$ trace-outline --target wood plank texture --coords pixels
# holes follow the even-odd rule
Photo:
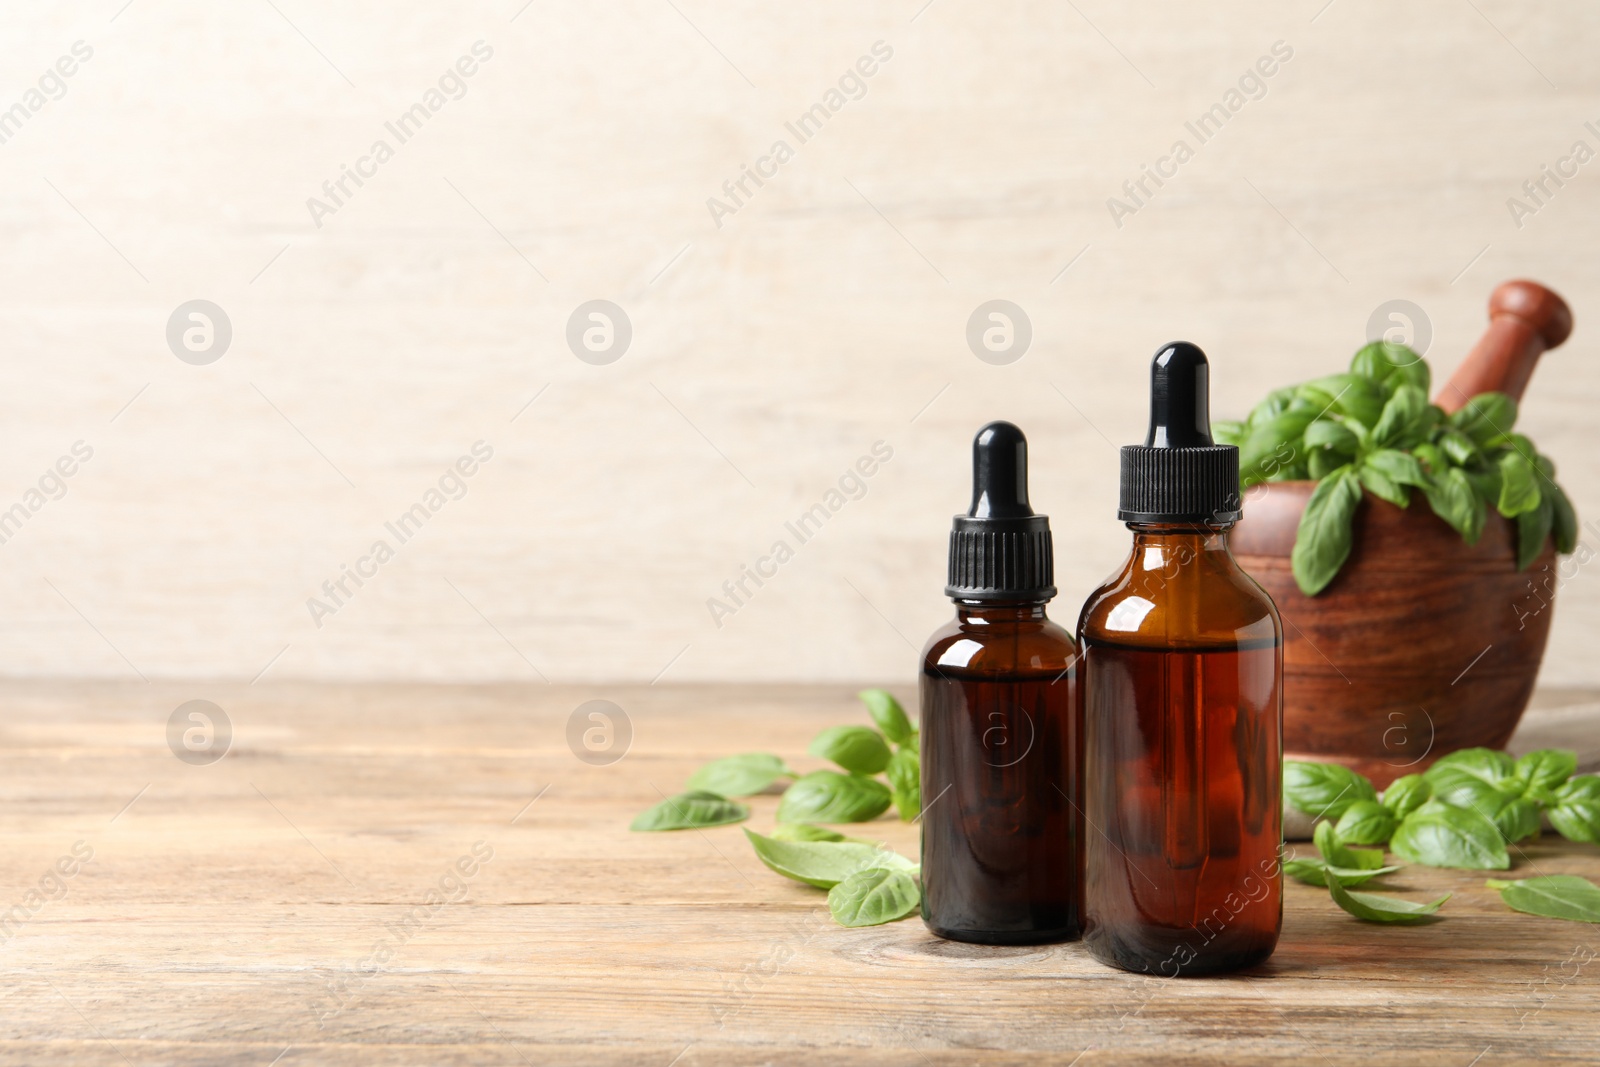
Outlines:
[[[1361,925],[1333,907],[1321,890],[1289,883],[1282,946],[1263,968],[1226,979],[1161,981],[1123,974],[1094,963],[1078,945],[994,949],[938,941],[915,920],[853,932],[833,925],[820,895],[763,869],[737,830],[631,835],[626,822],[711,756],[770,748],[809,768],[804,745],[820,727],[863,716],[846,688],[647,687],[599,692],[574,688],[0,682],[0,907],[28,906],[30,889],[52,898],[6,928],[0,996],[0,1063],[225,1064],[521,1064],[1030,1064],[1062,1063],[1497,1064],[1593,1060],[1599,1037],[1595,928],[1511,913],[1475,874],[1408,867],[1396,883],[1413,896],[1453,890],[1443,923],[1414,929]],[[166,745],[171,710],[195,697],[223,706],[234,728],[231,751],[209,767],[180,763]],[[631,748],[609,767],[582,763],[564,740],[573,709],[597,695],[616,702],[632,722]],[[1547,838],[1520,850],[1518,872],[1600,874],[1600,853]],[[56,889],[49,871],[81,841],[94,856]],[[885,819],[869,828],[899,849],[915,850],[916,828]],[[776,797],[755,797],[754,828],[771,827]],[[429,892],[459,898],[432,909]]]

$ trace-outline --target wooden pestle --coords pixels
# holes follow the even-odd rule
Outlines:
[[[1520,400],[1540,356],[1548,349],[1561,345],[1571,333],[1574,319],[1566,302],[1557,293],[1533,281],[1513,280],[1498,285],[1489,299],[1490,325],[1450,379],[1438,391],[1433,401],[1448,414],[1459,409],[1478,393],[1496,390]]]

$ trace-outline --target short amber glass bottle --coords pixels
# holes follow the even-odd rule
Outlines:
[[[956,602],[957,618],[933,636],[925,649],[921,671],[922,837],[923,918],[932,932],[949,939],[996,944],[1038,943],[1074,939],[1080,933],[1083,874],[1081,710],[1077,700],[1076,646],[1070,633],[1046,618],[1045,603],[1054,595],[1050,534],[1046,517],[1032,513],[1026,490],[1026,441],[1010,423],[993,423],[981,430],[974,444],[975,489],[972,510],[954,521],[948,594]]]
[[[1240,569],[1227,547],[1227,530],[1238,517],[1237,450],[1212,444],[1206,414],[1206,357],[1192,345],[1176,344],[1158,353],[1153,380],[1152,431],[1146,445],[1124,449],[1123,517],[1135,536],[1132,551],[1121,569],[1088,599],[1080,619],[1087,767],[1086,817],[1096,831],[1088,840],[1084,941],[1097,959],[1130,970],[1168,976],[1208,974],[1248,967],[1266,959],[1276,947],[1282,920],[1281,831],[1281,624],[1268,595]]]

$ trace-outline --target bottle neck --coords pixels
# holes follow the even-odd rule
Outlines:
[[[1159,571],[1171,576],[1175,570],[1203,560],[1232,563],[1228,542],[1229,525],[1191,524],[1152,524],[1126,523],[1133,534],[1132,566],[1139,571]]]
[[[1000,602],[955,600],[960,623],[979,626],[1036,621],[1046,620],[1045,602],[1025,601],[1008,601]]]

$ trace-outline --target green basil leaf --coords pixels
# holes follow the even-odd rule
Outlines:
[[[1600,775],[1581,775],[1573,778],[1555,791],[1554,803],[1548,808],[1546,814],[1557,831],[1568,840],[1600,844]]]
[[[1357,435],[1343,424],[1330,418],[1324,418],[1312,422],[1306,427],[1303,440],[1307,448],[1326,448],[1346,454],[1354,453],[1359,443]]]
[[[1482,454],[1476,443],[1465,434],[1455,430],[1447,430],[1438,437],[1438,445],[1453,464],[1465,465],[1480,459]]]
[[[1383,866],[1383,851],[1376,849],[1346,847],[1339,839],[1332,822],[1323,821],[1314,826],[1313,841],[1324,860],[1329,866],[1350,870],[1377,870]]]
[[[1426,394],[1414,386],[1408,384],[1399,386],[1385,404],[1377,423],[1372,428],[1372,440],[1380,446],[1390,445],[1401,439],[1424,415],[1429,405]]]
[[[1306,384],[1335,398],[1333,411],[1349,416],[1365,428],[1373,427],[1380,418],[1390,391],[1381,383],[1361,375],[1349,374],[1338,374],[1317,379]]]
[[[889,763],[890,750],[882,735],[877,730],[860,726],[838,726],[823,730],[808,746],[808,754],[832,761],[847,771],[857,774],[870,775],[882,772]]]
[[[1361,497],[1360,482],[1348,465],[1328,475],[1314,489],[1300,521],[1291,557],[1292,568],[1298,587],[1308,596],[1314,596],[1332,581],[1348,557],[1352,544],[1352,521]]]
[[[1341,843],[1361,845],[1380,845],[1387,842],[1398,824],[1398,820],[1378,800],[1355,800],[1340,818],[1334,828],[1335,835]]]
[[[750,808],[711,792],[691,791],[666,799],[637,816],[630,825],[632,831],[665,831],[718,826],[742,821],[750,816]]]
[[[1428,921],[1452,895],[1447,894],[1429,903],[1420,904],[1399,898],[1370,893],[1346,891],[1336,880],[1329,883],[1328,888],[1333,899],[1343,910],[1364,921],[1397,924],[1408,924]]]
[[[703,766],[690,777],[687,784],[689,790],[717,794],[725,797],[746,796],[760,793],[778,779],[793,774],[778,756],[765,753],[746,753],[716,760]]]
[[[1517,404],[1510,396],[1497,392],[1486,392],[1473,397],[1461,409],[1449,416],[1449,425],[1465,434],[1478,444],[1484,444],[1499,436],[1510,433],[1517,419]]]
[[[1542,491],[1552,504],[1552,525],[1551,532],[1554,539],[1557,552],[1563,554],[1570,554],[1576,549],[1578,524],[1573,506],[1562,488],[1553,482],[1547,481],[1542,484]]]
[[[1432,511],[1459,532],[1468,545],[1476,543],[1482,532],[1487,516],[1486,504],[1476,492],[1464,472],[1458,468],[1452,468],[1434,478],[1426,492]]]
[[[1215,443],[1222,444],[1240,445],[1248,431],[1247,424],[1231,420],[1215,420],[1211,422],[1212,433]]]
[[[1357,471],[1361,484],[1365,489],[1381,499],[1398,507],[1404,508],[1408,506],[1410,501],[1409,490],[1391,479],[1383,472],[1363,462]]]
[[[1251,412],[1246,425],[1252,427],[1260,425],[1288,408],[1297,396],[1298,387],[1285,387],[1270,392]]]
[[[857,872],[835,885],[828,893],[829,908],[835,920],[845,927],[861,927],[878,925],[907,917],[919,908],[921,899],[917,883],[906,871],[884,868],[875,868]]]
[[[779,823],[770,836],[774,840],[793,841],[829,841],[836,842],[860,839],[852,839],[843,834],[833,830],[807,823]]]
[[[1388,866],[1367,870],[1336,867],[1322,861],[1303,858],[1297,858],[1284,861],[1283,868],[1285,873],[1304,883],[1326,888],[1330,876],[1344,886],[1357,886],[1385,874],[1400,870],[1400,866]]]
[[[1506,753],[1478,747],[1458,750],[1448,754],[1436,761],[1423,775],[1432,787],[1434,796],[1443,799],[1448,799],[1452,789],[1462,782],[1475,781],[1498,787],[1510,785],[1515,780],[1514,761]]]
[[[888,740],[902,746],[910,741],[914,730],[905,711],[893,695],[882,689],[867,689],[858,693],[858,697],[866,706],[869,714],[879,729]]]
[[[921,806],[920,771],[920,758],[916,752],[906,748],[899,748],[892,754],[886,773],[891,791],[891,799],[902,821],[911,822],[920,814]]]
[[[1441,450],[1434,444],[1425,442],[1417,445],[1412,449],[1412,453],[1424,467],[1424,471],[1431,476],[1436,476],[1448,469],[1449,463]],[[1424,484],[1423,489],[1429,486]]]
[[[1470,809],[1453,807],[1432,801],[1408,815],[1393,834],[1389,849],[1406,861],[1430,866],[1475,869],[1508,869],[1510,862],[1503,838],[1495,824],[1486,817]]]
[[[1307,762],[1288,760],[1283,765],[1283,788],[1289,803],[1297,810],[1314,818],[1337,819],[1356,801],[1376,799],[1376,793],[1370,781],[1363,776],[1339,764]]]
[[[1514,910],[1533,915],[1585,922],[1600,922],[1600,886],[1576,875],[1553,875],[1520,880],[1488,880],[1485,885],[1499,891],[1504,902]]]
[[[1240,445],[1240,465],[1241,477],[1249,485],[1269,477],[1277,467],[1291,461],[1297,453],[1302,434],[1315,417],[1317,412],[1306,410],[1286,410],[1268,418],[1259,424],[1252,424],[1249,433]]]
[[[1543,551],[1551,532],[1554,515],[1554,505],[1549,494],[1544,494],[1535,508],[1516,515],[1517,531],[1517,547],[1516,564],[1519,571],[1524,570],[1539,557]]]
[[[1380,801],[1396,818],[1403,818],[1426,802],[1433,795],[1431,786],[1422,774],[1410,774],[1397,779],[1381,794]]]
[[[824,770],[802,776],[786,791],[779,805],[777,819],[781,822],[851,823],[868,821],[882,814],[891,804],[891,793],[887,786],[876,779]]]
[[[1374,341],[1357,351],[1351,362],[1351,373],[1381,381],[1414,386],[1426,393],[1430,378],[1428,366],[1416,352],[1406,345],[1387,341]]]
[[[765,865],[780,875],[821,888],[830,889],[858,871],[881,868],[911,871],[917,867],[913,862],[895,852],[856,842],[808,841],[788,841],[762,835],[746,829],[745,833],[758,857]]]
[[[1378,449],[1368,454],[1363,461],[1364,467],[1375,469],[1387,476],[1390,480],[1401,485],[1427,488],[1430,482],[1417,457],[1409,453],[1391,449]]]
[[[1538,476],[1527,457],[1517,451],[1508,451],[1499,456],[1498,465],[1501,481],[1497,507],[1501,514],[1509,518],[1537,508],[1541,499]]]
[[[1518,781],[1531,785],[1537,785],[1549,789],[1556,789],[1567,781],[1577,770],[1577,755],[1575,751],[1563,749],[1543,749],[1529,752],[1516,761],[1512,772]]]

